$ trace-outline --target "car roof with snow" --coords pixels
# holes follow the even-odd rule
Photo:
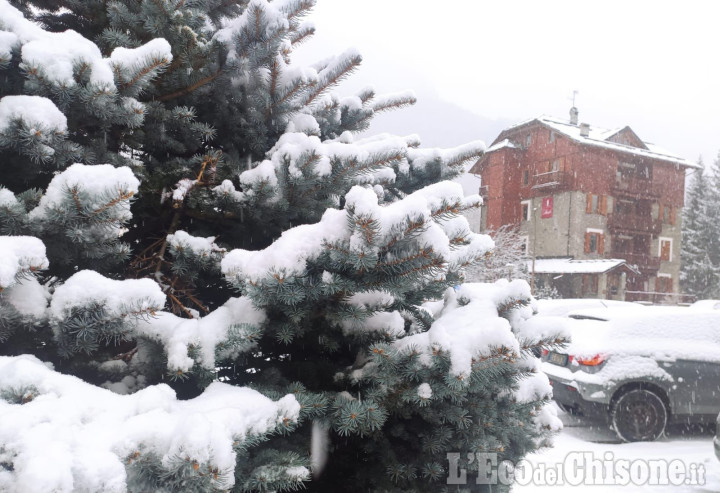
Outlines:
[[[571,313],[578,310],[593,309],[597,309],[601,310],[618,307],[637,307],[644,308],[644,306],[639,304],[624,301],[584,298],[576,299],[560,299],[536,300],[536,306],[538,311],[538,315],[545,316],[566,316]]]
[[[700,300],[695,302],[688,307],[694,310],[701,309],[720,310],[720,300],[715,300],[712,299],[708,300]]]
[[[671,359],[690,359],[720,362],[720,310],[689,310],[683,307],[647,307],[647,310],[612,310],[612,314],[607,320],[587,319],[574,320],[570,325],[571,342],[568,348],[569,353],[579,355],[595,355],[599,353],[616,354],[642,354]]]

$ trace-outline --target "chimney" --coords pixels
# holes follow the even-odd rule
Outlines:
[[[580,135],[583,137],[589,137],[590,125],[586,123],[582,123],[581,125],[580,123]]]
[[[573,125],[578,125],[578,119],[579,113],[577,108],[573,106],[570,110],[570,123]]]

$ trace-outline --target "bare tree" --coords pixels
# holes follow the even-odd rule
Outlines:
[[[505,225],[496,230],[488,232],[495,242],[495,247],[492,252],[485,260],[474,265],[466,270],[466,282],[493,282],[501,278],[512,279],[529,279],[529,274],[527,266],[527,253],[524,240],[515,226]]]

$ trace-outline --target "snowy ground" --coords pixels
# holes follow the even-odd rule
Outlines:
[[[589,491],[593,493],[624,492],[689,492],[698,493],[720,492],[720,463],[714,455],[712,442],[713,430],[675,426],[670,427],[663,438],[655,442],[631,443],[621,443],[613,432],[607,428],[568,415],[557,410],[566,428],[555,439],[555,447],[527,456],[536,479],[543,474],[545,479],[531,481],[527,484],[514,486],[513,493],[538,492]],[[592,480],[601,476],[593,473],[591,461],[573,462],[584,458],[595,460],[596,470],[602,471],[602,467],[617,467],[626,460],[632,475],[640,478],[641,485],[630,482],[626,485],[608,485],[599,480],[593,485]],[[642,474],[650,469],[651,463],[660,470],[664,469],[666,474],[673,475],[676,485],[652,485],[642,479]],[[558,464],[565,467],[565,484],[558,484],[550,472],[541,472],[559,468]],[[580,464],[581,468],[573,469],[573,464]],[[567,483],[574,483],[581,482],[576,487]]]

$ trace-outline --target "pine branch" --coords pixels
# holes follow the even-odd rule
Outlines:
[[[128,83],[122,82],[120,84],[120,88],[123,89],[133,86],[139,81],[153,71],[160,68],[161,66],[170,64],[166,57],[159,59],[153,59],[152,63],[148,66],[143,69],[132,79]]]
[[[193,92],[203,86],[211,82],[217,78],[222,72],[220,69],[219,71],[206,77],[201,79],[192,85],[185,88],[166,95],[160,97],[159,100],[164,102],[180,97],[184,96]]]
[[[102,213],[113,207],[124,200],[128,200],[135,195],[131,190],[130,192],[121,192],[119,196],[90,213],[89,218]]]
[[[290,39],[291,45],[296,46],[301,44],[307,40],[315,34],[315,28],[311,26],[306,26],[291,33]]]
[[[360,65],[362,58],[359,54],[353,54],[348,60],[344,62],[337,72],[333,74],[321,83],[317,84],[314,90],[307,95],[304,101],[304,105],[309,105],[319,96],[331,87],[339,83],[340,81],[351,73]]]

